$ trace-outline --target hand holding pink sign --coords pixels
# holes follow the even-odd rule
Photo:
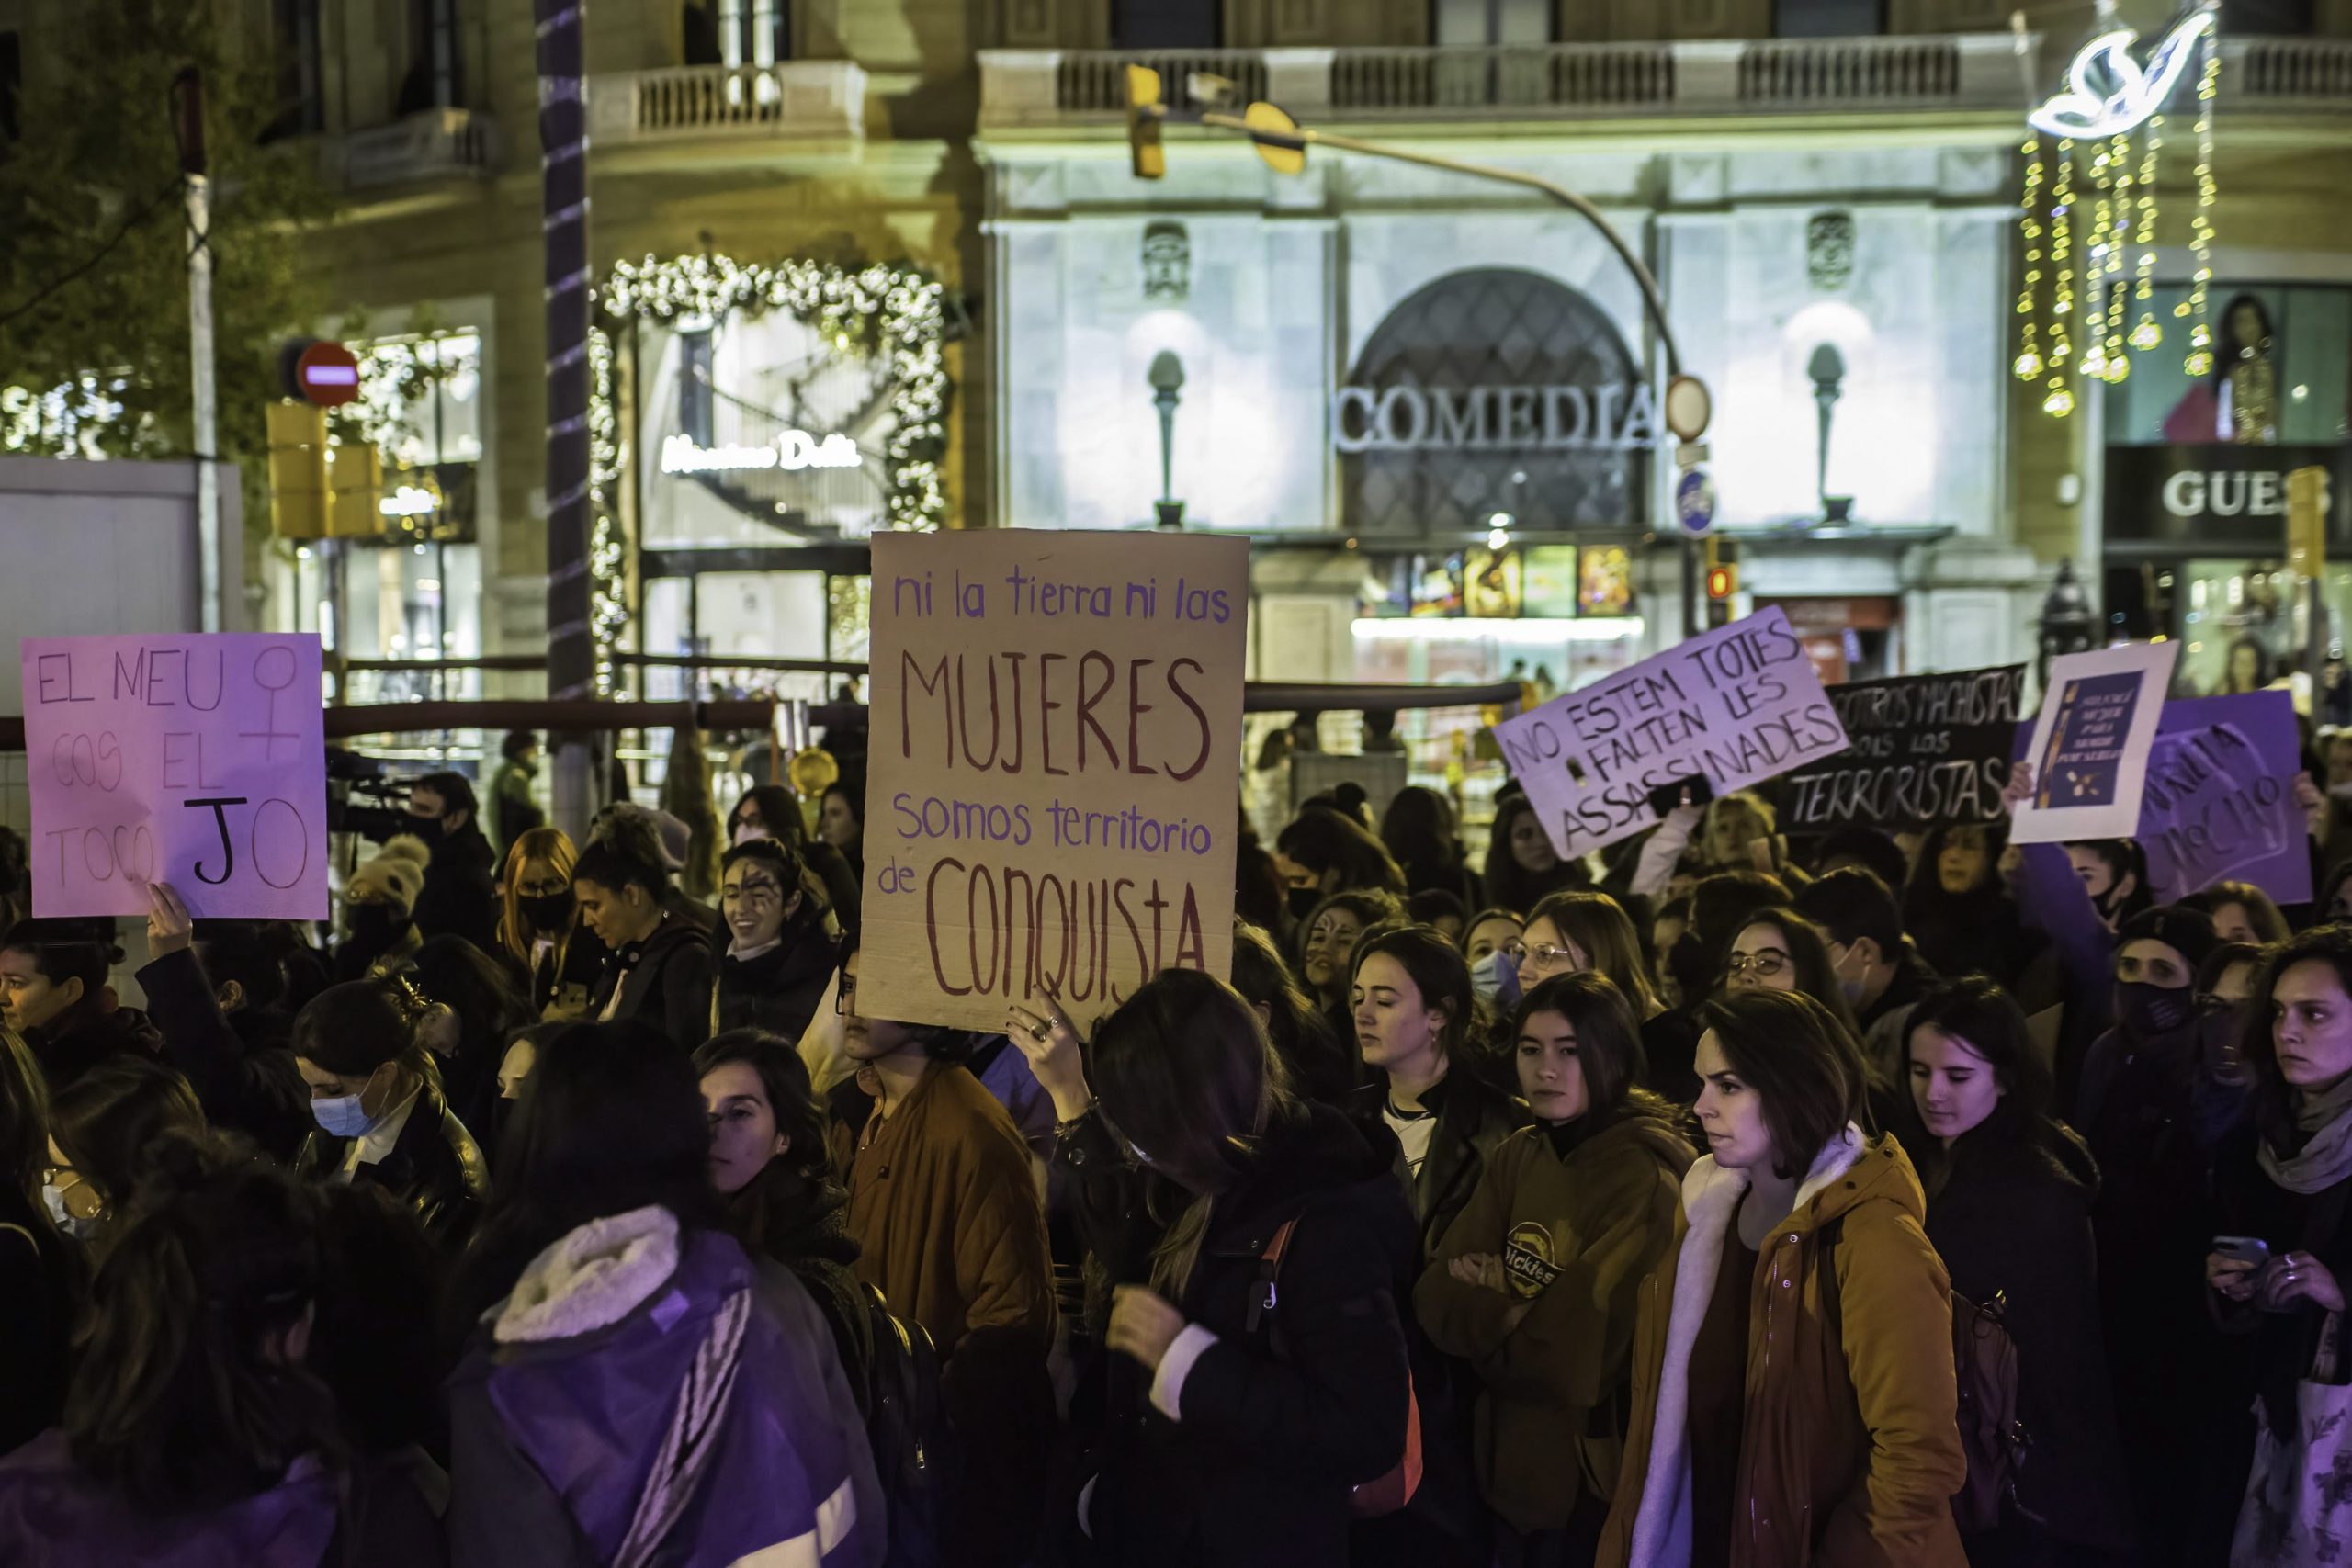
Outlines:
[[[150,884],[170,883],[195,918],[320,919],[330,911],[319,639],[312,635],[219,634],[28,638],[20,645],[32,824],[31,889],[34,913],[43,916],[146,916],[155,908]]]

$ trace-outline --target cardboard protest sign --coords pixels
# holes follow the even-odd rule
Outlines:
[[[2293,781],[2301,765],[2299,730],[2291,695],[2282,690],[2166,703],[2147,765],[2137,837],[2147,855],[2153,889],[2159,902],[2171,902],[2226,879],[2251,882],[2281,904],[2305,903],[2312,897],[2305,818],[2295,797]]]
[[[32,834],[31,897],[38,916],[142,916],[150,910],[148,882],[168,881],[198,918],[323,919],[330,911],[320,639],[305,635],[215,634],[25,638],[20,645]]]
[[[2025,671],[2022,665],[1849,683],[1827,689],[1827,695],[1850,739],[1849,750],[1792,776],[1780,822],[1783,829],[1829,829],[1858,821],[1889,830],[1922,829],[1948,823],[1990,823],[2005,815],[2002,795],[2010,770]]]
[[[2026,758],[2034,768],[2034,795],[2013,813],[2010,841],[2027,843],[2132,837],[2138,830],[2142,787],[2178,647],[2177,643],[2129,644],[2054,660]]]
[[[1849,739],[1785,614],[1776,606],[1691,639],[1620,672],[1576,690],[1496,727],[1506,761],[1524,788],[1562,858],[1573,858],[1640,831],[1659,819],[1648,797],[1651,790],[1695,776],[1705,776],[1718,795],[1843,751]]]
[[[871,693],[863,934],[856,1008],[865,1016],[1001,1032],[1012,1003],[1038,1011],[1055,995],[1083,1030],[1165,967],[1193,967],[1225,976],[1230,957],[1248,588],[1248,542],[1226,536],[993,530],[929,535],[876,534],[873,542]]]

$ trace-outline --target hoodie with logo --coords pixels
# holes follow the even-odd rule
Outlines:
[[[1664,1103],[1643,1094],[1611,1116],[1522,1128],[1491,1152],[1475,1193],[1444,1235],[1413,1295],[1421,1326],[1442,1350],[1470,1361],[1483,1385],[1475,1417],[1475,1456],[1487,1501],[1506,1522],[1521,1532],[1563,1528],[1588,1494],[1605,1501],[1618,1473],[1621,1396],[1627,1384],[1640,1286],[1673,1242],[1680,1182],[1694,1156]],[[1471,1254],[1499,1257],[1507,1290],[1465,1284],[1452,1276],[1451,1261]],[[1533,1303],[1515,1327],[1509,1321],[1516,1307]]]

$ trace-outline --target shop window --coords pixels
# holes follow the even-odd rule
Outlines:
[[[462,107],[463,85],[458,9],[460,0],[410,0],[410,65],[396,103],[396,114],[403,118],[433,108]]]
[[[1441,46],[1487,46],[1544,44],[1555,41],[1553,0],[1435,0],[1433,35]]]
[[[320,0],[271,0],[271,39],[278,116],[265,130],[264,141],[320,131],[323,126]]]
[[[2173,312],[2188,298],[2188,285],[2159,287],[2146,308],[2165,332],[2162,345],[2132,355],[2129,378],[2105,389],[2106,438],[2109,446],[2194,445],[2226,441],[2283,446],[2333,446],[2346,442],[2352,391],[2346,367],[2352,364],[2352,289],[2328,286],[2232,286],[2217,281],[2208,292],[2216,365],[2211,376],[2192,379],[2185,369],[2191,324]]]
[[[16,141],[20,133],[18,103],[21,88],[21,55],[19,35],[12,31],[0,34],[0,141]]]
[[[1221,46],[1220,11],[1223,0],[1110,0],[1110,36],[1112,48],[1122,50],[1181,49],[1215,49]]]
[[[1781,38],[1835,38],[1878,35],[1886,31],[1885,0],[1774,0],[1774,34]]]

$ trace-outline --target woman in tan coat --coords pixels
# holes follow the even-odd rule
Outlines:
[[[1438,1348],[1471,1362],[1482,1385],[1474,1430],[1481,1492],[1507,1531],[1497,1542],[1501,1562],[1589,1563],[1618,1472],[1617,1410],[1626,1389],[1639,1288],[1672,1242],[1681,1179],[1693,1158],[1667,1102],[1645,1089],[1641,1030],[1626,997],[1606,976],[1589,972],[1556,976],[1539,984],[1520,1006],[1512,1031],[1519,1083],[1539,1123],[1510,1134],[1487,1158],[1476,1190],[1444,1236],[1413,1295],[1419,1320]]]
[[[1865,1078],[1858,1044],[1809,997],[1764,990],[1737,992],[1704,1009],[1697,1065],[1704,1083],[1696,1109],[1710,1148],[1685,1178],[1676,1248],[1645,1285],[1634,1356],[1633,1416],[1623,1468],[1598,1561],[1612,1568],[1963,1568],[1950,1502],[1966,1475],[1956,1416],[1948,1276],[1923,1232],[1924,1199],[1910,1163],[1892,1138],[1866,1139],[1860,1128]]]

